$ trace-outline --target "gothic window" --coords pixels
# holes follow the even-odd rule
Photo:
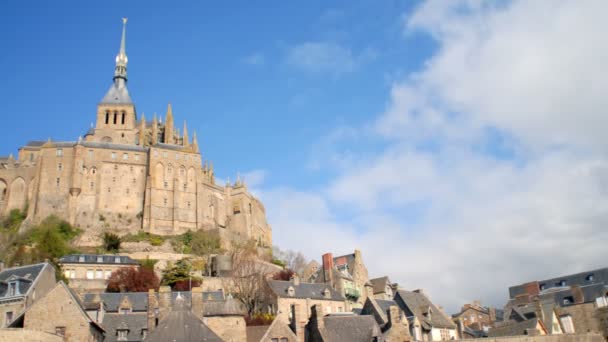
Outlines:
[[[123,111],[122,113],[121,124],[124,125],[125,123],[125,112]]]
[[[170,173],[172,173],[172,166],[173,165],[169,164],[167,172]]]
[[[109,124],[109,120],[110,112],[108,111],[106,111],[105,116],[105,124]]]
[[[118,114],[115,110],[114,112],[113,123],[116,124],[117,124],[117,118]]]
[[[62,148],[58,148],[56,151],[56,156],[60,157],[63,156],[63,150]]]

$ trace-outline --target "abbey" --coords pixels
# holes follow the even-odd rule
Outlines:
[[[0,216],[7,214],[13,209],[27,210],[26,225],[36,224],[52,213],[83,229],[84,233],[78,243],[83,246],[98,245],[100,233],[108,230],[123,234],[141,231],[164,235],[175,235],[191,230],[218,230],[225,241],[255,239],[260,246],[272,246],[271,229],[266,220],[264,205],[249,193],[245,184],[241,181],[223,186],[216,184],[213,165],[202,159],[195,131],[190,137],[185,122],[181,131],[176,126],[170,104],[164,120],[156,117],[147,122],[143,114],[139,118],[127,88],[126,19],[124,19],[121,43],[116,63],[112,85],[97,107],[95,126],[75,142],[33,141],[19,149],[18,158],[0,158]]]

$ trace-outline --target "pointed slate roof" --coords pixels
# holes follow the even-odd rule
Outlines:
[[[216,334],[199,319],[191,313],[184,300],[176,302],[173,308],[164,319],[160,321],[158,326],[154,330],[150,332],[145,341],[154,342],[160,342],[173,341],[177,342],[184,341],[223,341]]]

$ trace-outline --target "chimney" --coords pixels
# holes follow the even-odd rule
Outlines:
[[[158,304],[156,296],[155,291],[154,289],[149,289],[148,294],[147,320],[148,333],[149,332],[151,332],[156,327],[157,323],[157,314]]]
[[[302,317],[300,317],[300,312],[301,308],[300,304],[292,304],[290,307],[291,312],[291,316],[290,327],[296,336],[298,342],[305,342],[305,329],[306,321],[302,321]]]
[[[294,286],[299,286],[300,284],[300,278],[298,274],[296,273],[295,272],[292,276],[291,280]]]
[[[172,299],[172,295],[171,288],[168,286],[161,286],[159,289],[159,295],[158,304],[159,312],[158,319],[160,320],[166,316],[166,315],[170,310]]]
[[[540,294],[540,289],[538,281],[532,281],[534,282],[529,282],[522,285],[523,288],[525,293],[531,296],[535,296]]]
[[[200,319],[204,318],[203,317],[203,291],[202,287],[193,287],[191,291],[191,309],[193,314]]]
[[[322,256],[324,282],[330,284],[333,288],[333,257],[331,253],[327,253]]]

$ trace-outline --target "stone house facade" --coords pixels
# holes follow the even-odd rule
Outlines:
[[[0,271],[0,327],[6,327],[23,312],[41,298],[54,287],[56,282],[55,273],[55,268],[47,262],[36,264],[5,269]]]
[[[242,180],[223,186],[216,183],[213,164],[202,157],[195,131],[190,137],[185,121],[181,132],[175,121],[172,108],[168,106],[164,121],[155,116],[150,122],[143,115],[139,116],[127,88],[127,59],[125,47],[125,27],[111,87],[98,105],[95,115],[95,125],[75,141],[32,141],[19,149],[18,158],[0,158],[0,216],[14,209],[27,210],[25,226],[37,223],[50,215],[55,215],[84,230],[78,243],[83,246],[98,246],[100,233],[108,229],[121,235],[141,231],[162,235],[177,235],[189,230],[217,230],[225,242],[255,239],[261,247],[272,247],[271,229],[267,222],[263,204],[250,193]]]
[[[309,317],[311,312],[311,308],[315,305],[322,305],[326,313],[341,313],[348,312],[345,298],[327,284],[309,283],[300,282],[299,277],[295,275],[291,281],[272,280],[268,280],[269,295],[266,303],[267,311],[274,314],[279,318],[292,323],[295,316],[304,320],[299,324],[305,324]]]
[[[432,303],[429,297],[421,289],[412,291],[398,290],[395,295],[394,301],[403,312],[409,321],[410,331],[413,341],[441,341],[457,339],[457,326],[452,321],[450,317],[441,309]]]
[[[369,280],[367,269],[363,261],[360,250],[355,250],[354,253],[335,257],[331,253],[327,253],[322,256],[322,264],[315,274],[310,277],[311,282],[328,284],[346,298],[347,302],[347,312],[355,308],[362,308],[368,296],[373,296],[373,287]]]
[[[87,315],[79,299],[67,286],[62,280],[42,298],[36,302],[17,318],[11,325],[12,328],[19,327],[27,330],[31,330],[43,332],[60,336],[67,342],[73,341],[84,342],[100,342],[104,340],[105,330]]]
[[[139,268],[139,263],[127,256],[111,255],[83,254],[74,254],[61,257],[59,260],[59,264],[64,272],[64,276],[69,280],[69,287],[81,292],[92,292],[90,291],[104,292],[107,285],[107,280],[115,270],[122,268],[128,268],[132,267]]]

